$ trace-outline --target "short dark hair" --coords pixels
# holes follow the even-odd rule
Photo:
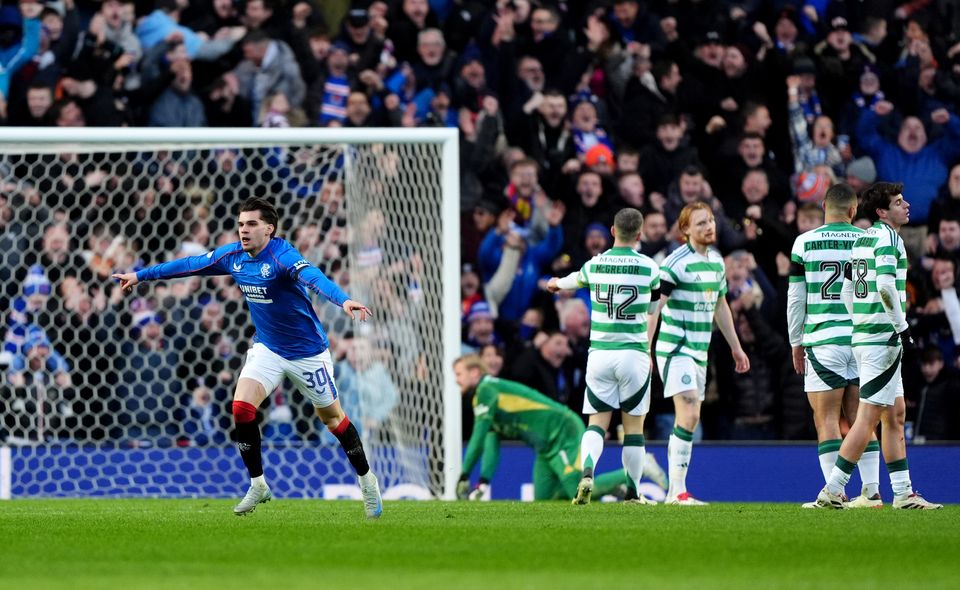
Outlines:
[[[666,59],[654,61],[651,67],[651,73],[655,81],[659,84],[660,80],[671,73],[673,66],[677,64],[672,60]]]
[[[864,189],[861,195],[860,215],[867,218],[872,224],[880,220],[877,209],[889,209],[892,197],[903,193],[903,183],[877,182]]]
[[[643,216],[639,210],[632,208],[623,208],[615,215],[614,222],[618,237],[622,239],[629,239],[639,234],[642,228],[643,222]]]
[[[242,41],[242,45],[253,44],[261,44],[271,42],[271,37],[267,33],[262,30],[257,29],[249,32],[244,37]]]
[[[669,112],[660,116],[657,121],[657,127],[670,126],[680,126],[680,119],[675,113]]]
[[[823,214],[823,209],[815,202],[805,202],[798,207],[797,211],[797,215],[816,215],[822,218]]]
[[[27,86],[27,91],[34,90],[48,90],[53,96],[53,88],[48,84],[40,81],[34,80]]]
[[[268,201],[260,197],[250,197],[241,204],[239,212],[246,212],[259,211],[261,215],[261,219],[268,224],[274,225],[275,229],[271,234],[271,238],[275,237],[279,228],[279,216],[275,207]]]
[[[851,206],[856,204],[857,200],[856,191],[849,185],[845,183],[837,183],[828,188],[825,194],[824,207],[836,211],[843,211]]]
[[[941,351],[936,347],[931,347],[924,350],[921,356],[921,364],[931,364],[939,361],[943,361],[943,357]]]
[[[956,223],[960,224],[960,220],[956,217],[952,216],[946,216],[942,218],[941,218],[939,223],[941,224],[945,222],[950,223]],[[938,223],[938,227],[939,229],[939,225]]]

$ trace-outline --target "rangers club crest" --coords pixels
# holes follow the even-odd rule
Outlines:
[[[264,263],[261,268],[260,271],[262,277],[266,279],[270,277],[271,273],[271,268],[269,264],[268,263]]]

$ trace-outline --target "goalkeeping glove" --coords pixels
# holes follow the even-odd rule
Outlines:
[[[468,497],[469,501],[481,501],[485,499],[485,496],[489,489],[489,484],[484,482],[480,482],[470,493]]]
[[[470,483],[469,479],[467,475],[462,475],[457,485],[456,492],[457,498],[461,500],[467,500],[470,493]]]
[[[915,359],[916,351],[916,346],[909,329],[908,328],[898,334],[903,352],[903,360],[905,361]]]

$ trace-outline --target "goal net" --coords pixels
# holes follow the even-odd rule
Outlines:
[[[316,311],[329,336],[341,404],[359,431],[386,498],[453,497],[460,459],[460,401],[450,365],[459,351],[459,212],[456,130],[160,129],[5,129],[0,139],[0,335],[0,497],[112,496],[229,497],[244,493],[248,478],[232,442],[231,397],[254,331],[243,294],[229,276],[146,283],[124,296],[110,275],[185,256],[198,255],[235,240],[239,202],[251,195],[271,198],[280,212],[279,233],[351,296],[374,310],[372,322],[354,323],[336,306],[314,295]],[[268,395],[258,417],[263,435],[265,473],[276,495],[290,497],[359,497],[354,473],[341,448],[314,413],[310,402],[288,382]]]

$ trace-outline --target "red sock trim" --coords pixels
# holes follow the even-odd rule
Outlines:
[[[256,419],[257,408],[251,404],[243,401],[233,401],[232,408],[234,418],[236,423],[245,423],[252,422]]]
[[[331,433],[337,436],[343,433],[349,426],[351,422],[347,416],[344,416],[340,423],[334,428],[330,428]]]

